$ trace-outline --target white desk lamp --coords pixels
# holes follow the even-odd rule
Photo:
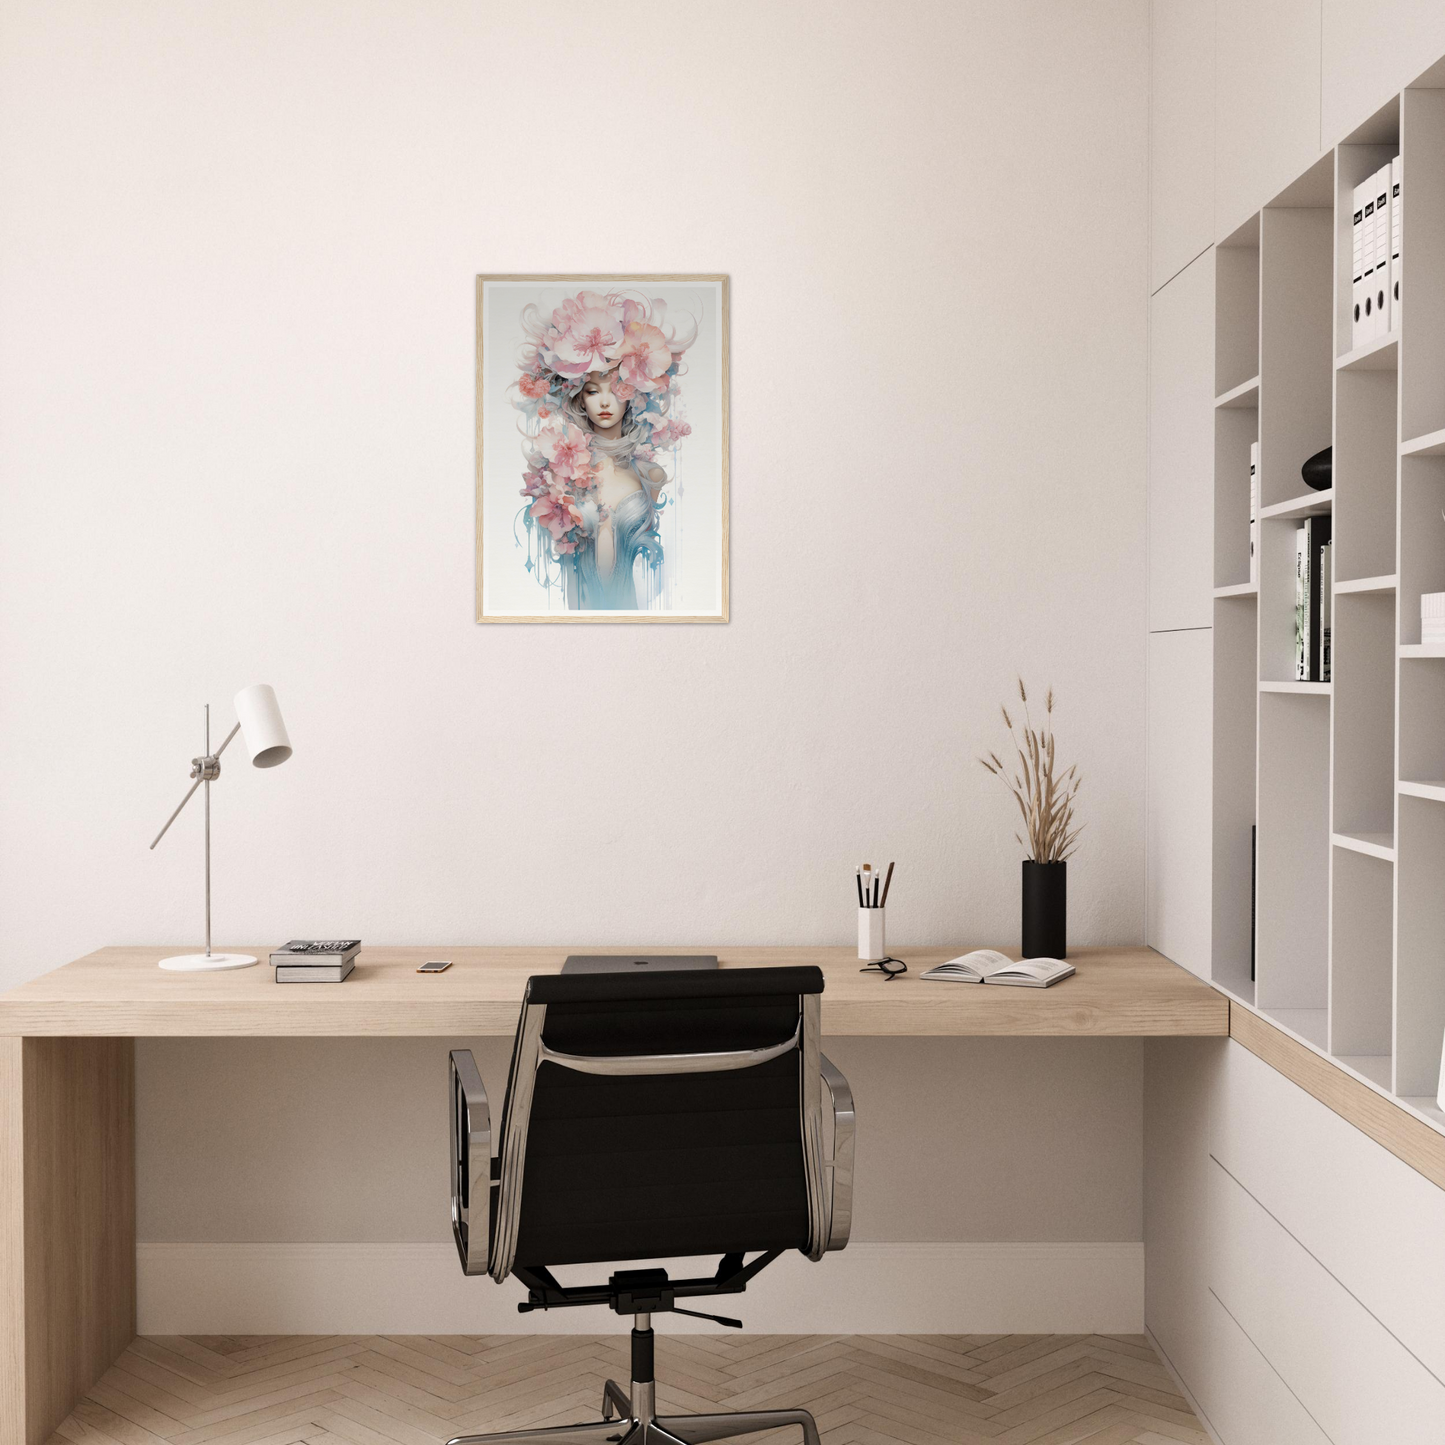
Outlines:
[[[251,966],[258,962],[255,956],[211,952],[210,804],[210,784],[220,776],[220,757],[239,730],[254,767],[271,768],[289,759],[292,749],[272,686],[263,684],[250,686],[237,693],[234,700],[238,721],[214,755],[210,753],[209,704],[205,705],[205,746],[203,755],[192,759],[191,778],[196,780],[149,847],[154,849],[199,786],[205,785],[205,885],[206,953],[169,957],[160,961],[159,968],[175,971],[211,971]]]

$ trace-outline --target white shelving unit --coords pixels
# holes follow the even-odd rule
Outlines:
[[[1445,647],[1420,644],[1419,596],[1445,589],[1445,94],[1444,65],[1388,104],[1216,248],[1213,956],[1213,982],[1439,1128],[1445,1117],[1434,1105],[1445,1025]],[[1398,329],[1358,348],[1351,345],[1351,205],[1354,186],[1398,153],[1404,155],[1404,284]],[[1302,517],[1331,514],[1334,568],[1332,682],[1293,681],[1294,533]],[[1249,449],[1259,441],[1260,507],[1257,580],[1250,580]],[[1333,445],[1334,487],[1310,493],[1301,480],[1301,464],[1326,445]]]

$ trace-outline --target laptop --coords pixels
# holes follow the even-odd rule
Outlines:
[[[583,974],[648,971],[653,973],[706,969],[715,969],[719,966],[717,955],[671,955],[624,953],[597,955],[570,955],[565,959],[561,972],[565,974]]]

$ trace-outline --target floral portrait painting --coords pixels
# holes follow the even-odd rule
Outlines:
[[[728,615],[727,278],[723,276],[483,276],[478,278],[476,589],[478,622],[593,621],[725,622]]]

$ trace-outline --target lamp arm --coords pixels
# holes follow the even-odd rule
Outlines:
[[[231,731],[213,756],[218,759],[240,730],[241,723],[238,721],[233,727]]]
[[[170,816],[149,847],[153,850],[190,799],[203,782],[209,781],[219,774],[218,759],[239,731],[241,726],[238,720],[215,754],[203,759],[194,760],[193,770],[194,782],[177,807]]]
[[[187,803],[204,781],[203,777],[198,777],[166,822],[149,847],[153,850]]]

